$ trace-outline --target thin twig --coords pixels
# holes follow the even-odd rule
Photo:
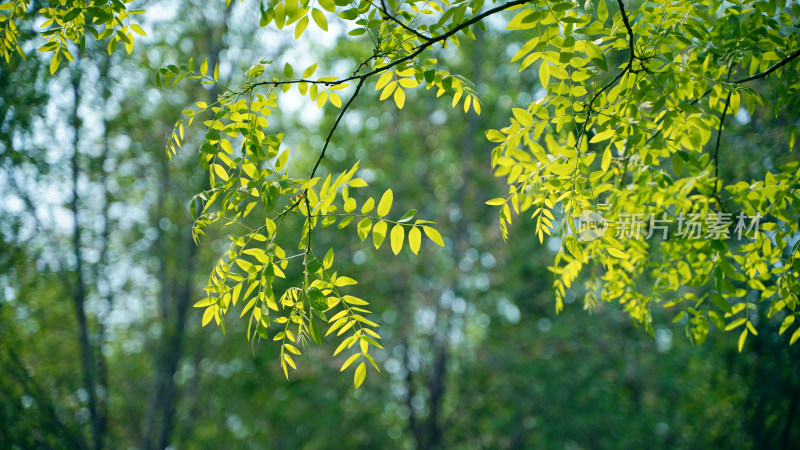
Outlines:
[[[381,0],[381,7],[379,8],[384,14],[386,18],[396,23],[405,30],[410,32],[416,36],[426,41],[430,41],[432,38],[424,35],[420,33],[415,29],[408,26],[389,13],[386,7],[384,0]]]

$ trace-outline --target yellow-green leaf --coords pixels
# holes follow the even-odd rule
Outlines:
[[[604,151],[601,164],[601,168],[603,172],[605,172],[609,169],[612,158],[612,154],[610,148],[611,147],[606,147],[605,151]]]
[[[356,360],[362,355],[358,353],[355,354],[351,355],[343,364],[340,369],[340,373],[341,372],[345,370]]]
[[[608,9],[606,4],[604,0],[599,0],[597,10],[598,17],[601,21],[605,21],[608,17]]]
[[[396,224],[392,229],[390,236],[391,246],[392,250],[395,255],[401,251],[403,244],[405,233],[402,225]]]
[[[745,328],[740,335],[738,343],[738,351],[741,353],[748,334],[748,332],[747,328]]]
[[[354,377],[354,383],[356,388],[360,387],[364,380],[366,375],[366,364],[362,361],[356,369]]]
[[[381,221],[374,225],[372,232],[374,247],[378,249],[382,244],[385,238],[388,226],[385,221]]]
[[[550,75],[550,66],[547,62],[543,62],[540,68],[539,72],[539,76],[542,87],[546,88],[548,86]]]
[[[374,201],[371,197],[367,199],[367,201],[362,205],[361,212],[362,214],[366,214],[373,210],[374,205]]]
[[[431,227],[427,226],[423,226],[423,230],[428,238],[439,246],[444,247],[445,245],[443,240],[439,232],[435,229]]]
[[[414,254],[418,254],[421,244],[421,233],[418,227],[413,227],[408,234],[408,242],[411,249]]]
[[[314,63],[314,64],[308,67],[303,73],[303,78],[307,78],[312,76],[316,70],[317,66],[317,63]]]
[[[314,20],[318,27],[325,31],[328,31],[328,24],[326,19],[323,13],[319,9],[314,8],[311,13]]]
[[[613,247],[609,247],[608,250],[609,254],[615,257],[622,259],[626,259],[627,257],[626,253],[621,250],[618,249]]]
[[[297,24],[295,28],[295,32],[294,33],[295,39],[299,38],[303,33],[307,27],[309,22],[308,17],[304,16]]]
[[[389,212],[391,208],[393,200],[393,194],[391,189],[387,189],[381,198],[376,211],[379,216],[382,217],[386,216]]]
[[[206,307],[202,320],[202,326],[204,326],[208,324],[214,316],[214,315],[218,308],[217,306],[211,306],[207,308]]]
[[[402,109],[404,105],[405,101],[405,96],[404,92],[402,88],[398,87],[394,92],[394,96],[393,97],[398,109]]]
[[[616,133],[616,129],[612,128],[607,130],[606,130],[593,136],[589,143],[592,143],[601,142],[610,138]]]
[[[130,27],[134,32],[142,36],[147,36],[147,35],[141,27],[137,24],[132,24]]]
[[[790,339],[790,345],[793,345],[799,338],[800,340],[800,328],[798,328],[793,334]]]

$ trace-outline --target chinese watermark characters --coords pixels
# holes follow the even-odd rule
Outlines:
[[[751,239],[757,236],[762,216],[758,213],[754,216],[748,216],[741,212],[736,215],[729,213],[680,213],[676,218],[665,212],[658,215],[654,213],[620,213],[615,221],[610,222],[594,211],[585,211],[573,220],[579,241],[590,241],[609,234],[618,239],[650,239],[654,237],[666,240],[671,237],[688,240],[709,239],[713,240],[742,239]]]

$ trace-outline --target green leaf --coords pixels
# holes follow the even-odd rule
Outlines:
[[[787,315],[783,322],[782,323],[778,334],[782,334],[794,323],[795,319],[795,315]]]
[[[731,306],[721,295],[717,294],[711,294],[711,298],[714,304],[724,312],[730,314],[734,313]]]
[[[684,161],[678,153],[672,153],[671,160],[673,169],[673,173],[679,178],[682,174]]]
[[[411,209],[404,214],[398,222],[401,223],[407,222],[414,218],[414,215],[415,217],[417,211],[415,209]]]
[[[319,332],[319,328],[317,328],[317,322],[314,318],[314,314],[310,314],[308,321],[309,325],[308,329],[311,334],[311,339],[313,339],[316,344],[319,345],[322,343],[322,336]]]
[[[740,318],[730,323],[725,327],[725,331],[729,331],[734,329],[742,325],[746,322],[746,318]]]
[[[328,308],[326,297],[323,292],[319,289],[315,287],[310,287],[305,291],[311,303],[312,307],[318,310],[323,311]]]
[[[142,36],[147,36],[147,35],[141,27],[137,24],[131,24],[130,28],[136,33]]]
[[[396,224],[392,229],[390,236],[391,246],[393,252],[396,256],[402,249],[405,233],[402,225]]]
[[[217,310],[217,306],[211,306],[207,308],[206,309],[202,318],[202,326],[204,326],[208,324],[214,316]]]
[[[393,194],[391,189],[387,189],[381,198],[376,211],[379,217],[383,217],[387,215],[391,208],[393,200]]]
[[[216,303],[217,299],[216,297],[209,297],[194,303],[193,307],[197,308],[202,307],[207,307],[212,305]]]
[[[598,0],[597,13],[598,17],[601,21],[605,21],[608,17],[608,8],[604,0]]]
[[[343,287],[357,284],[357,282],[353,279],[349,277],[343,276],[342,277],[338,277],[335,283],[335,286],[339,287]]]
[[[354,383],[356,388],[360,387],[364,380],[366,375],[366,364],[362,361],[356,369],[354,376]]]
[[[342,296],[342,300],[351,305],[364,306],[368,305],[369,303],[362,299],[349,295]]]
[[[50,73],[51,75],[55,73],[57,71],[60,64],[61,55],[58,50],[56,51],[51,58],[50,64],[49,67]],[[110,51],[109,53],[114,53]]]

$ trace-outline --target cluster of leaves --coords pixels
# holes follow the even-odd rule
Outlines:
[[[719,149],[726,116],[736,115],[743,106],[751,115],[770,108],[777,114],[785,107],[795,107],[800,78],[792,65],[800,54],[800,42],[794,24],[799,22],[800,6],[790,1],[733,2],[695,1],[646,2],[630,11],[618,0],[613,15],[603,0],[580,7],[571,2],[531,1],[507,24],[508,31],[534,34],[511,59],[520,62],[519,71],[536,69],[546,96],[524,108],[515,108],[508,127],[487,132],[488,139],[497,144],[492,153],[492,167],[509,185],[508,195],[487,202],[500,207],[500,223],[505,236],[513,213],[533,212],[538,240],[557,232],[561,244],[553,266],[558,311],[567,289],[575,289],[589,308],[598,301],[617,301],[652,334],[652,306],[679,307],[674,320],[685,322],[687,336],[696,344],[704,341],[711,323],[721,330],[738,330],[740,351],[748,335],[757,333],[752,323],[758,302],[768,304],[768,316],[783,320],[782,332],[792,327],[800,310],[800,248],[797,243],[800,175],[797,160],[765,174],[763,179],[727,183],[719,175],[719,158],[735,158],[730,149]],[[675,223],[689,216],[759,219],[762,226],[750,227],[741,241],[726,232],[688,240],[666,235],[649,240],[624,231],[624,219],[634,213]],[[591,239],[581,239],[574,219],[594,211],[616,227]],[[784,93],[774,105],[750,83],[768,76],[779,79]],[[584,267],[593,274],[582,287],[574,284]],[[794,145],[795,128],[787,140],[789,153]],[[800,339],[798,327],[789,342]]]
[[[186,118],[178,122],[168,145],[171,156],[182,146],[185,129],[203,112],[213,116],[203,122],[206,132],[200,151],[201,164],[209,171],[211,189],[198,194],[192,202],[196,239],[209,224],[223,219],[225,227],[245,230],[231,236],[231,246],[212,271],[206,290],[210,296],[195,305],[205,308],[203,325],[213,320],[224,328],[224,316],[241,298],[246,304],[241,315],[250,315],[248,337],[265,339],[271,322],[284,326],[272,339],[281,341],[281,364],[288,377],[288,367],[296,367],[292,356],[302,353],[297,344],[320,340],[316,319],[332,324],[326,334],[347,335],[334,354],[359,344],[360,351],[343,363],[342,371],[360,357],[374,364],[368,352],[369,346],[378,346],[374,323],[365,318],[367,302],[338,292],[338,288],[356,283],[352,278],[339,276],[333,268],[332,251],[320,263],[313,250],[312,231],[337,223],[341,230],[357,220],[356,231],[363,242],[371,233],[374,246],[379,249],[388,234],[392,251],[397,255],[406,243],[415,255],[420,250],[423,234],[442,247],[445,241],[429,221],[414,219],[416,211],[412,209],[396,220],[387,220],[393,200],[392,190],[385,191],[378,202],[368,197],[359,208],[349,189],[367,186],[364,180],[355,177],[358,164],[334,178],[330,174],[318,188],[320,178],[315,175],[342,116],[365,84],[375,78],[375,90],[381,90],[380,101],[391,97],[399,109],[405,105],[405,91],[423,84],[438,96],[453,93],[452,105],[481,113],[477,94],[467,80],[440,67],[436,58],[416,58],[426,49],[436,43],[458,45],[457,31],[472,37],[468,27],[479,19],[464,20],[468,2],[460,2],[445,11],[439,4],[418,2],[390,3],[396,14],[413,17],[404,21],[394,18],[386,8],[364,1],[358,4],[321,2],[320,8],[356,25],[349,35],[369,34],[375,44],[373,55],[364,59],[348,78],[315,77],[317,63],[304,69],[298,78],[291,63],[272,73],[270,61],[261,60],[247,71],[248,82],[234,90],[220,84],[218,66],[211,71],[206,60],[196,69],[193,61],[181,66],[170,65],[158,70],[156,83],[168,87],[186,78],[217,85],[223,93],[214,105],[198,102],[197,109],[184,111]],[[283,133],[268,133],[268,116],[276,112],[278,96],[294,88],[322,109],[327,103],[340,111],[309,177],[289,176],[289,149],[282,149]],[[325,13],[306,2],[278,2],[262,12],[262,27],[274,23],[279,29],[295,22],[295,38],[299,38],[309,24],[308,15],[322,31],[328,30]],[[272,287],[276,277],[281,278],[290,261],[302,257],[303,286],[289,287],[277,301]],[[302,233],[296,240],[299,253],[290,255],[278,243],[285,218],[298,215],[303,217]],[[424,25],[418,32],[409,26],[419,14],[430,14],[429,6],[442,15],[439,25]],[[361,385],[367,367],[362,360],[355,370],[355,386]],[[344,104],[339,92],[355,84],[355,89]],[[253,216],[265,214],[260,227],[252,227]],[[496,8],[493,14],[512,6]],[[473,13],[482,7],[474,4]],[[270,311],[279,318],[270,319]]]
[[[429,221],[415,219],[416,211],[411,209],[396,220],[388,219],[394,200],[392,189],[385,191],[378,201],[369,196],[361,203],[351,195],[351,189],[366,188],[368,183],[356,176],[359,164],[336,176],[330,174],[323,180],[315,175],[317,165],[309,178],[290,176],[289,149],[282,148],[283,133],[269,134],[268,118],[277,106],[277,97],[292,85],[284,82],[283,89],[271,89],[264,96],[251,87],[239,92],[228,90],[214,106],[198,101],[196,109],[184,111],[186,118],[178,123],[169,144],[169,154],[174,154],[182,144],[185,126],[191,126],[195,118],[204,113],[212,115],[202,123],[206,131],[200,151],[200,162],[209,172],[210,188],[196,195],[191,204],[196,241],[203,233],[203,228],[222,220],[226,228],[244,230],[230,236],[230,247],[214,267],[206,288],[209,297],[194,305],[205,308],[203,326],[213,320],[224,329],[224,317],[240,300],[245,304],[239,316],[248,316],[248,337],[253,340],[268,338],[267,330],[275,323],[280,329],[271,339],[281,342],[281,366],[288,377],[288,368],[297,368],[292,355],[301,355],[301,346],[311,341],[321,343],[320,321],[330,324],[326,336],[336,331],[343,339],[333,356],[358,344],[357,351],[341,365],[343,371],[359,358],[364,358],[356,368],[354,379],[356,387],[364,381],[367,361],[376,365],[369,353],[370,346],[380,347],[376,323],[366,318],[368,302],[339,292],[340,288],[356,284],[356,280],[336,273],[332,249],[321,260],[313,253],[313,231],[336,224],[340,230],[356,222],[357,234],[362,241],[371,235],[376,250],[388,235],[392,251],[397,255],[406,243],[414,254],[420,251],[423,233],[434,242],[443,246],[443,239]],[[193,61],[183,67],[167,66],[157,73],[159,85],[173,85],[182,79],[198,79],[206,83],[219,83],[218,65],[211,71],[204,60],[196,72]],[[344,83],[326,85],[326,77],[318,80],[296,83],[299,91],[322,108],[329,101],[335,108],[342,108],[341,99],[336,92],[345,87]],[[274,285],[276,278],[283,278],[291,260],[302,260],[303,284],[287,288],[278,298]],[[294,234],[298,252],[292,255],[279,244],[280,236]],[[296,216],[302,217],[301,234],[296,235],[297,228],[285,226],[286,218]],[[249,76],[260,76],[269,63],[263,61],[247,71]],[[317,69],[315,64],[304,70],[303,79],[311,78]],[[291,77],[294,69],[288,64],[283,69],[283,76]]]
[[[509,126],[486,134],[496,144],[491,159],[496,175],[507,178],[508,196],[487,202],[500,207],[500,227],[505,237],[513,215],[531,210],[539,240],[558,231],[561,245],[553,266],[557,310],[563,309],[563,298],[586,265],[593,271],[582,292],[588,308],[598,301],[617,301],[652,334],[652,305],[671,298],[664,306],[683,306],[675,320],[686,320],[687,335],[697,344],[705,340],[709,322],[724,330],[741,329],[740,349],[749,333],[756,333],[749,312],[757,307],[747,292],[754,289],[769,306],[769,316],[783,315],[784,331],[794,325],[798,303],[797,210],[800,204],[796,161],[760,180],[726,185],[718,175],[720,142],[726,115],[772,106],[776,112],[791,102],[799,81],[789,66],[800,54],[798,36],[791,32],[800,8],[785,1],[742,3],[672,1],[661,4],[645,3],[629,12],[620,0],[613,15],[604,0],[578,5],[570,1],[515,0],[486,9],[482,1],[319,2],[291,0],[261,4],[261,26],[294,27],[294,38],[300,38],[311,22],[326,32],[331,14],[343,21],[350,37],[368,36],[374,47],[346,77],[314,77],[318,65],[307,67],[298,78],[291,63],[272,71],[269,61],[260,61],[247,71],[248,81],[235,90],[220,84],[218,68],[167,65],[157,73],[157,82],[164,87],[186,78],[218,85],[224,93],[212,106],[200,101],[177,125],[168,146],[171,155],[181,146],[185,130],[199,114],[209,113],[199,160],[209,172],[211,188],[194,198],[195,238],[210,224],[224,218],[226,227],[246,230],[231,236],[231,247],[214,269],[209,281],[204,324],[213,318],[220,324],[231,303],[236,304],[243,290],[251,317],[250,337],[265,336],[270,311],[286,310],[281,363],[293,367],[298,343],[316,335],[315,313],[322,321],[331,308],[343,308],[346,324],[338,331],[356,330],[345,341],[348,348],[361,341],[363,357],[369,356],[359,320],[335,289],[342,278],[313,255],[312,230],[338,222],[342,229],[359,217],[357,232],[362,241],[371,233],[376,248],[383,243],[391,222],[391,250],[399,252],[406,238],[413,252],[419,251],[422,232],[442,246],[440,234],[410,212],[394,222],[384,219],[392,202],[391,190],[384,194],[373,217],[371,197],[358,213],[348,190],[367,184],[355,176],[357,165],[333,179],[330,174],[318,189],[316,173],[340,121],[365,84],[374,82],[381,101],[391,97],[398,108],[405,106],[406,90],[423,85],[438,95],[452,94],[452,105],[481,112],[476,92],[465,78],[450,73],[428,54],[435,45],[459,47],[459,35],[475,38],[470,26],[482,26],[488,16],[516,9],[506,29],[533,35],[511,59],[520,62],[520,71],[535,67],[546,96],[524,108],[513,108]],[[694,241],[628,239],[620,232],[581,242],[572,219],[599,208],[611,223],[632,212],[642,216],[731,215],[765,219],[741,246],[727,234]],[[322,109],[328,104],[339,111],[309,177],[289,176],[289,149],[281,149],[283,133],[266,132],[279,95],[294,88]],[[55,31],[45,49],[63,53],[64,40],[82,41],[86,15],[107,29],[95,37],[111,37],[110,52],[121,39],[131,51],[133,26],[122,26],[127,13],[115,2],[105,16],[87,8],[55,8],[48,13]],[[275,301],[271,285],[291,259],[302,257],[305,282]],[[304,221],[296,255],[288,255],[275,241],[287,215],[302,215]],[[770,75],[780,79],[786,93],[774,104],[747,83]],[[265,225],[253,229],[250,214],[257,208]],[[340,93],[355,86],[345,103]],[[297,324],[296,333],[289,334],[288,324]],[[358,366],[356,384],[364,378]],[[790,342],[800,339],[799,327]]]
[[[47,42],[39,48],[40,52],[53,52],[50,61],[50,74],[55,73],[59,68],[62,58],[71,61],[75,60],[69,49],[69,43],[77,44],[81,52],[85,51],[87,33],[95,40],[108,40],[108,53],[113,54],[121,41],[129,54],[134,46],[134,33],[144,36],[145,32],[138,24],[130,23],[130,16],[144,13],[144,10],[128,10],[127,5],[131,0],[110,0],[81,1],[51,0],[44,6],[35,4],[28,0],[16,0],[0,3],[0,52],[8,63],[15,54],[24,59],[25,54],[18,44],[20,30],[19,23],[24,22],[32,23],[36,17],[43,19],[41,35]]]

